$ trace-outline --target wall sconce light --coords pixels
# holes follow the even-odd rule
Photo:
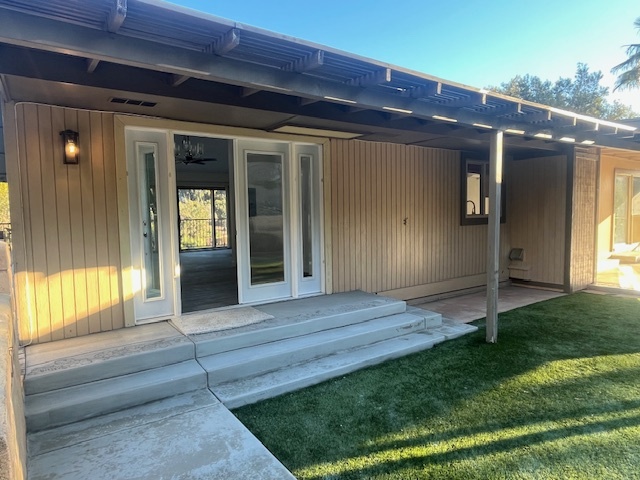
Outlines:
[[[78,141],[79,133],[71,130],[66,130],[59,133],[63,137],[64,151],[63,164],[78,164],[78,158],[79,152]]]

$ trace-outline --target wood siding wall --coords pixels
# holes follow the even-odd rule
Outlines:
[[[22,207],[12,204],[12,217],[21,216],[14,232],[18,313],[21,323],[21,339],[44,342],[122,328],[124,324],[120,278],[121,273],[116,195],[116,181],[113,115],[46,106],[26,104],[15,106],[18,164],[10,168],[10,182],[19,182]],[[63,146],[59,132],[67,129],[78,131],[80,140],[80,165],[64,165],[62,161]]]
[[[594,149],[587,149],[576,147],[574,156],[573,179],[573,197],[571,217],[571,249],[569,289],[571,292],[583,289],[593,283],[596,263],[596,251],[595,247],[596,227],[598,154]]]
[[[455,151],[352,140],[332,140],[330,154],[331,168],[330,186],[331,202],[332,285],[334,293],[359,289],[368,292],[384,292],[485,274],[487,250],[487,226],[460,226],[460,153]],[[462,282],[447,282],[447,289],[454,290],[470,286]],[[503,227],[502,253],[508,252],[507,229]]]
[[[564,285],[566,202],[566,189],[567,161],[565,156],[556,156],[514,161],[510,163],[507,187],[509,197],[507,211],[511,247],[525,249],[525,264],[530,267],[531,281],[547,284]]]

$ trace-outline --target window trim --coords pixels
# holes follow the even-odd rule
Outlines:
[[[468,201],[467,194],[467,167],[469,163],[482,165],[481,177],[480,181],[481,187],[481,201],[483,197],[482,186],[485,182],[483,181],[488,175],[489,160],[475,156],[466,156],[461,158],[460,169],[460,225],[483,225],[488,224],[488,212],[471,216],[467,215],[467,205]],[[500,223],[506,223],[506,191],[504,177],[501,192],[501,210]],[[482,200],[480,207],[484,207]],[[485,194],[488,196],[488,192]]]

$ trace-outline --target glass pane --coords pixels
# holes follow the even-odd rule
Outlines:
[[[313,209],[312,200],[312,180],[312,157],[308,156],[301,156],[300,161],[300,186],[301,190],[300,195],[301,207],[300,205],[301,217],[302,249],[302,277],[313,277],[313,259],[312,244],[313,234],[312,213]]]
[[[632,184],[633,189],[632,194],[632,204],[631,209],[634,216],[640,215],[640,177],[633,177],[633,186]]]
[[[138,157],[142,163],[141,167],[141,188],[143,249],[145,277],[144,291],[145,299],[151,299],[161,297],[161,271],[159,254],[158,219],[158,214],[155,147],[149,145],[139,144],[138,149]]]
[[[466,178],[467,190],[466,203],[467,207],[466,209],[467,215],[481,215],[482,213],[480,199],[481,201],[481,177],[482,165],[474,163],[469,163],[467,166]]]
[[[227,190],[214,190],[214,203],[215,225],[215,247],[229,247],[228,241],[227,198]]]
[[[628,221],[628,212],[629,208],[628,201],[628,189],[629,177],[625,175],[616,175],[615,179],[614,198],[614,243],[627,243]]]
[[[180,250],[186,250],[209,248],[213,247],[212,192],[210,189],[178,189],[178,200],[180,223]]]
[[[285,280],[284,270],[283,195],[283,171],[282,156],[277,154],[246,153],[248,200],[249,232],[251,278],[252,285],[280,282]]]

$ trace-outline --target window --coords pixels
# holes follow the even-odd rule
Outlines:
[[[461,166],[461,225],[475,225],[488,223],[489,203],[489,162],[485,160],[471,159],[463,159]],[[501,205],[501,222],[505,222],[505,201],[504,182],[502,186]]]

